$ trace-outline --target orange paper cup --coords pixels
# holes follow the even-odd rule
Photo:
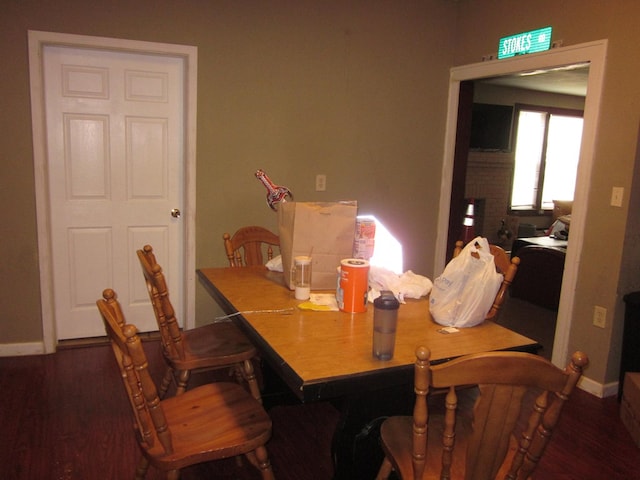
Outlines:
[[[351,313],[358,313],[366,311],[368,287],[369,262],[362,259],[345,259],[341,261],[337,300],[340,310]]]

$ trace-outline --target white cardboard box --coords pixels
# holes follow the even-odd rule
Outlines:
[[[630,433],[637,446],[640,447],[640,372],[627,372],[625,376],[622,399],[620,409],[620,416],[623,423]]]

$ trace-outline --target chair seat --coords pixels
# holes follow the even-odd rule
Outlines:
[[[257,400],[247,394],[243,388],[236,383],[218,382],[193,388],[181,395],[166,399],[161,402],[171,434],[174,453],[164,454],[159,442],[145,453],[151,464],[163,470],[180,469],[192,464],[195,456],[201,461],[228,458],[247,453],[266,443],[271,434],[271,420]]]
[[[396,471],[401,478],[412,478],[413,474],[412,457],[412,439],[413,417],[409,416],[394,416],[385,420],[380,427],[380,433],[381,437],[390,439],[386,445],[389,456],[393,458],[394,466]],[[427,471],[437,472],[437,469],[432,470],[427,467]]]
[[[184,348],[184,358],[171,358],[170,363],[178,370],[190,370],[202,368],[213,368],[222,367],[252,359],[257,356],[257,351],[248,339],[233,322],[218,322],[182,332],[182,337]]]
[[[136,252],[141,265],[147,288],[162,339],[163,353],[168,367],[159,389],[160,398],[164,398],[171,383],[176,383],[176,395],[180,395],[186,391],[192,371],[213,370],[228,366],[235,374],[237,382],[246,383],[254,398],[261,399],[260,389],[256,377],[252,359],[257,356],[257,351],[246,336],[230,321],[214,323],[193,329],[182,331],[179,326],[170,299],[166,281],[162,268],[157,262],[151,246],[147,245]]]
[[[396,465],[400,478],[405,479],[413,479],[412,450],[412,440],[413,416],[395,416],[384,421],[381,427],[381,435],[386,441],[386,446]],[[440,445],[442,436],[442,415],[433,415],[434,419],[439,417],[433,427],[429,428],[427,444],[431,446],[428,450],[423,480],[440,479],[441,458],[442,450]],[[465,451],[467,434],[471,427],[469,423],[459,421],[456,425],[456,451]],[[454,458],[451,469],[451,479],[463,479],[465,470],[464,458]]]

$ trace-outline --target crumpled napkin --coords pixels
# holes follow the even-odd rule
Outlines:
[[[281,255],[277,255],[277,256],[270,260],[265,264],[268,270],[273,271],[279,272],[283,272],[283,268],[282,257]]]
[[[405,303],[405,298],[413,298],[418,299],[430,293],[433,285],[431,280],[424,276],[419,275],[409,270],[400,275],[381,267],[371,266],[369,273],[369,283],[370,289],[368,293],[368,301],[372,302],[379,296],[382,290],[389,290],[394,293],[399,302]]]

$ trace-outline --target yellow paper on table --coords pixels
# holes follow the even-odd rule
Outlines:
[[[337,311],[339,310],[335,296],[335,294],[331,293],[316,294],[312,293],[309,300],[301,303],[297,307],[304,310],[321,311]]]

